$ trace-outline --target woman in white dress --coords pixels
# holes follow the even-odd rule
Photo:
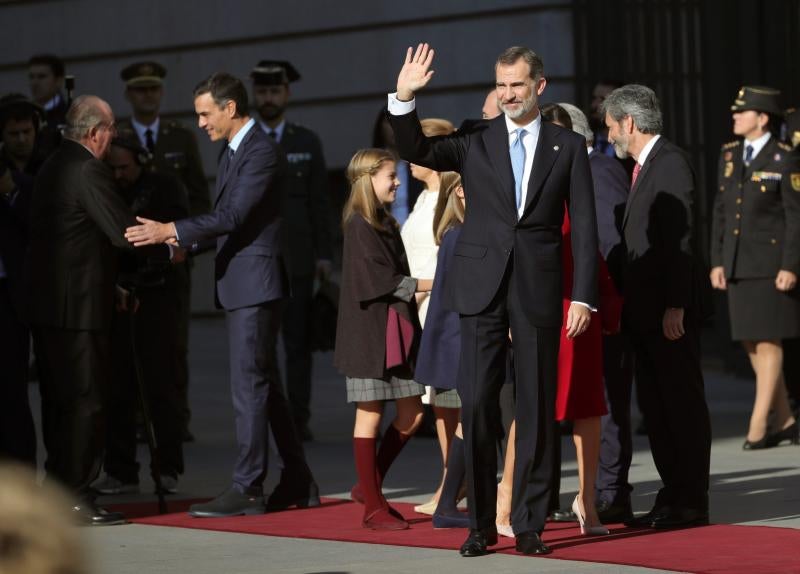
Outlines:
[[[403,225],[401,233],[412,276],[432,280],[435,276],[438,248],[434,236],[433,222],[440,189],[440,173],[412,163],[410,169],[412,177],[423,183],[425,188],[418,197],[412,211]],[[422,401],[431,405],[436,419],[436,427],[445,473],[447,456],[452,438],[459,420],[460,404],[456,393],[437,396],[435,389],[428,387]],[[453,124],[447,120],[435,118],[421,120],[422,131],[428,137],[447,135],[455,131]],[[417,298],[419,321],[424,329],[430,293],[418,293]],[[427,503],[415,507],[416,512],[432,515],[436,508],[441,489],[441,483],[432,499]]]

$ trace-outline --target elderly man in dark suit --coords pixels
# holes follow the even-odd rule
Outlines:
[[[29,253],[29,315],[37,351],[43,410],[43,434],[48,456],[45,465],[49,475],[61,481],[81,499],[75,510],[84,522],[94,524],[114,524],[125,520],[119,513],[107,512],[95,506],[89,485],[99,474],[104,442],[104,396],[109,381],[110,331],[114,306],[117,248],[131,249],[124,237],[125,229],[136,222],[118,193],[110,168],[102,161],[115,133],[114,116],[108,104],[95,96],[81,96],[74,101],[66,115],[67,127],[60,148],[45,162],[38,175],[32,196]],[[167,260],[171,250],[159,245],[140,254]]]
[[[651,512],[626,522],[632,526],[669,528],[708,523],[708,496],[711,430],[700,362],[699,325],[707,304],[707,287],[698,261],[692,251],[692,219],[694,215],[694,174],[684,152],[661,135],[662,119],[658,98],[649,87],[630,84],[617,89],[604,100],[603,110],[611,141],[619,158],[630,157],[636,159],[631,187],[623,219],[623,237],[626,256],[623,272],[624,305],[623,322],[634,343],[637,388],[646,420],[653,458],[663,483]]]
[[[324,279],[330,274],[332,257],[331,236],[331,205],[327,181],[327,175],[321,142],[316,134],[308,128],[286,120],[286,110],[290,97],[290,83],[300,80],[300,74],[291,63],[284,61],[262,60],[251,72],[254,103],[260,117],[259,127],[277,142],[286,156],[289,168],[283,182],[282,231],[291,283],[291,295],[287,302],[282,323],[282,334],[286,355],[286,385],[294,422],[298,432],[304,440],[311,440],[313,436],[309,427],[312,384],[312,303],[314,278]]]
[[[227,145],[220,164],[213,212],[165,224],[138,217],[141,225],[129,228],[125,236],[136,246],[167,242],[197,250],[204,243],[216,243],[216,304],[226,311],[229,339],[230,373],[238,448],[232,486],[212,501],[191,506],[190,514],[197,517],[219,517],[263,513],[269,509],[319,505],[318,489],[305,460],[303,449],[290,418],[277,364],[276,347],[283,301],[288,291],[288,281],[280,246],[280,179],[285,168],[285,159],[274,140],[261,131],[249,115],[247,91],[240,80],[226,73],[216,73],[196,86],[194,103],[199,125],[213,141],[226,140]],[[262,487],[268,468],[268,423],[271,428],[286,469],[278,486],[265,504]]]
[[[462,175],[469,205],[451,269],[445,283],[450,307],[461,314],[462,347],[459,377],[467,466],[470,532],[459,552],[464,556],[486,555],[488,545],[496,544],[496,425],[491,417],[504,377],[509,332],[515,348],[525,350],[515,355],[517,404],[516,459],[512,500],[512,522],[518,552],[540,555],[551,551],[540,539],[547,513],[556,438],[554,420],[557,359],[562,316],[561,295],[561,229],[566,205],[571,215],[574,262],[573,301],[566,320],[568,336],[573,337],[585,331],[597,299],[597,236],[591,173],[584,139],[573,132],[541,121],[537,102],[546,85],[541,58],[527,48],[513,47],[501,54],[495,66],[498,103],[503,114],[494,119],[467,123],[453,135],[442,138],[425,138],[415,111],[414,94],[431,80],[433,51],[425,44],[409,50],[397,80],[397,92],[389,96],[390,117],[401,158],[438,171],[458,171]]]

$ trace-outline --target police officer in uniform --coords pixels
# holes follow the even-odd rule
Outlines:
[[[124,68],[120,74],[126,85],[125,95],[132,108],[132,118],[119,122],[119,128],[133,130],[141,145],[153,156],[148,169],[161,173],[172,174],[180,179],[188,194],[189,216],[210,212],[211,207],[207,181],[203,169],[196,138],[192,132],[176,121],[163,119],[159,115],[166,69],[157,62],[137,62]],[[191,440],[188,424],[190,413],[188,402],[188,343],[190,308],[190,274],[186,274],[187,279],[181,290],[179,314],[180,318],[178,357],[179,361],[178,381],[183,403],[183,429],[185,439]]]
[[[291,297],[286,306],[282,324],[283,341],[286,352],[286,380],[293,418],[299,434],[305,440],[312,440],[312,435],[309,429],[312,361],[311,344],[311,305],[315,277],[323,279],[329,275],[331,267],[331,211],[326,169],[320,140],[315,133],[305,127],[286,121],[285,114],[290,95],[289,84],[300,79],[300,75],[290,62],[263,60],[250,72],[253,85],[253,99],[259,115],[259,126],[269,135],[278,141],[287,158],[289,167],[283,186],[283,231],[291,282]]]
[[[782,373],[783,348],[781,340],[800,336],[800,294],[796,284],[800,268],[800,157],[790,146],[780,142],[772,132],[777,130],[783,114],[779,103],[780,91],[768,87],[746,86],[739,91],[732,107],[734,134],[742,138],[723,145],[719,162],[718,186],[713,213],[711,248],[711,282],[714,289],[727,290],[733,340],[742,341],[756,375],[756,396],[744,450],[755,450],[776,446],[785,441],[798,443],[798,424],[790,409]],[[769,410],[774,410],[774,425],[768,426]]]
[[[175,492],[179,475],[184,471],[182,444],[182,404],[176,379],[180,300],[188,271],[186,265],[172,265],[167,262],[158,263],[139,257],[134,252],[120,255],[118,290],[122,294],[112,326],[112,378],[109,396],[106,451],[104,461],[106,476],[92,487],[101,494],[115,494],[139,491],[139,466],[137,462],[135,406],[138,402],[138,389],[131,347],[131,321],[134,321],[135,343],[159,451],[159,462],[163,488],[168,492]],[[107,161],[113,170],[121,194],[135,215],[162,221],[171,221],[188,216],[188,202],[183,184],[173,175],[147,170],[148,152],[140,145],[135,132],[122,130],[113,142]]]

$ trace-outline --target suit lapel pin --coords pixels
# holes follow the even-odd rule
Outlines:
[[[781,159],[781,155],[780,153],[776,153],[774,156],[774,161],[780,161]]]
[[[556,145],[553,147],[554,151],[558,151],[559,150],[559,146],[557,145]]]

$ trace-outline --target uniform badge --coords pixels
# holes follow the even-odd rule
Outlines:
[[[725,163],[724,170],[724,176],[725,178],[729,178],[732,176],[734,167],[732,161],[728,161]]]
[[[776,153],[774,156],[774,161],[780,161],[782,157],[780,153]]]
[[[793,190],[800,192],[800,173],[792,173],[791,176],[791,183]]]
[[[724,161],[729,162],[732,160],[732,153],[731,151],[727,151],[724,155]]]

